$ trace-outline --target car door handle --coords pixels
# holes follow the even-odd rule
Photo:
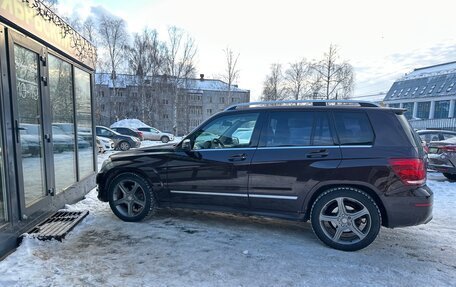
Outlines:
[[[233,155],[228,158],[229,161],[242,161],[246,159],[247,158],[246,154],[236,154],[238,155]]]
[[[326,149],[321,149],[321,150],[309,152],[306,156],[308,158],[321,158],[326,157],[330,154],[329,153]]]

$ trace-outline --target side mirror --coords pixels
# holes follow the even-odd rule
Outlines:
[[[182,149],[186,151],[190,151],[191,149],[191,140],[189,139],[185,139],[182,143]]]

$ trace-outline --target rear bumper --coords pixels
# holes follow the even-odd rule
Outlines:
[[[453,157],[445,153],[441,153],[443,154],[429,154],[428,157],[428,168],[441,172],[450,173],[456,173],[456,168],[452,161]]]
[[[393,195],[385,196],[383,202],[384,203],[387,215],[387,227],[392,228],[418,225],[427,223],[432,219],[433,199],[433,193],[427,185]]]
[[[445,165],[433,164],[429,163],[428,166],[428,168],[439,172],[446,173],[451,173],[456,174],[456,168],[452,166]]]

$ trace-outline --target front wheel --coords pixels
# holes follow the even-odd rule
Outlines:
[[[444,176],[448,179],[452,181],[456,181],[456,174],[447,173],[443,173]]]
[[[108,198],[109,204],[114,214],[123,221],[132,222],[142,221],[145,218],[149,217],[155,212],[157,204],[151,186],[147,180],[135,173],[122,173],[114,178],[108,188]]]
[[[130,145],[127,141],[123,141],[119,143],[119,148],[121,151],[125,151],[129,150],[131,146]]]
[[[170,139],[168,138],[170,137],[164,136],[161,138],[161,141],[164,143],[168,143]]]
[[[364,192],[358,189],[346,187],[341,187],[328,190],[319,196],[314,203],[311,210],[311,220],[312,228],[317,237],[324,243],[329,246],[336,249],[346,251],[355,251],[366,247],[372,243],[378,235],[381,225],[381,215],[378,206],[370,196]]]

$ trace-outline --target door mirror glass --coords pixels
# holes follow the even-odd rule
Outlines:
[[[189,139],[185,139],[182,143],[182,149],[186,151],[190,151],[191,149],[191,140]]]

